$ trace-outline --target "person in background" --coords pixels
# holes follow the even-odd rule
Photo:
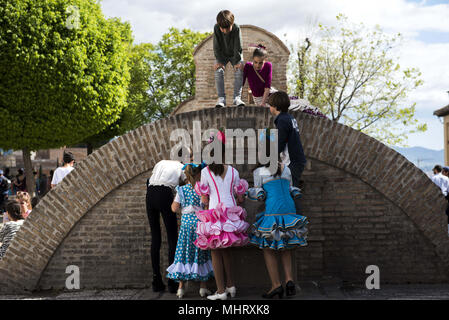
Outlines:
[[[26,179],[23,168],[19,169],[18,170],[18,175],[16,175],[16,179],[13,184],[16,190],[16,192],[21,191],[26,191]]]
[[[449,187],[444,187],[444,181],[443,184],[442,191],[445,196],[446,200],[448,201],[448,205],[445,212],[448,218],[448,236],[449,234],[449,195],[448,193]],[[445,166],[444,168],[443,166],[441,173],[444,178],[441,179],[449,179],[449,167]],[[444,194],[443,189],[444,188],[445,188],[446,194]],[[448,183],[449,185],[449,182]]]
[[[3,170],[0,170],[0,213],[4,213],[5,211],[5,205],[8,199],[8,193],[10,188],[11,182],[4,174]]]
[[[434,175],[431,179],[441,190],[444,196],[447,196],[449,188],[449,177],[445,175],[443,175],[442,171],[443,171],[441,166],[440,165],[436,165],[433,169]]]
[[[4,223],[2,228],[0,231],[0,240],[1,244],[0,249],[0,259],[3,258],[10,243],[19,229],[23,225],[24,219],[22,215],[20,206],[18,202],[14,201],[8,201],[6,208],[6,214],[8,217],[8,222]]]
[[[33,197],[31,200],[31,204],[32,208],[36,207],[40,200],[39,197]]]
[[[74,165],[75,161],[73,154],[70,152],[64,152],[63,158],[64,164],[63,166],[56,169],[53,175],[53,177],[51,183],[51,188],[53,188],[63,180],[67,174],[68,174],[74,169]]]

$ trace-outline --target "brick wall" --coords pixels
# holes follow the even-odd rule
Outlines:
[[[359,282],[367,277],[364,272],[367,265],[376,263],[381,269],[381,281],[396,282],[431,282],[448,280],[449,239],[447,235],[447,219],[444,213],[445,202],[439,190],[423,172],[393,150],[373,139],[352,129],[329,120],[294,112],[299,124],[305,152],[309,162],[304,174],[305,192],[303,201],[305,214],[310,220],[310,242],[308,247],[296,250],[296,277],[301,278],[315,278],[331,275]],[[14,239],[5,257],[0,263],[0,288],[4,293],[47,288],[63,288],[65,281],[65,267],[71,263],[81,267],[81,284],[84,288],[119,287],[138,287],[150,285],[151,273],[149,255],[150,235],[145,210],[145,182],[156,162],[169,157],[171,131],[177,127],[192,130],[193,120],[200,120],[203,128],[217,128],[225,126],[227,119],[240,118],[254,118],[258,129],[273,125],[268,109],[256,107],[206,109],[177,115],[139,128],[105,145],[79,164],[57,187],[49,192],[34,210]],[[253,248],[235,250],[235,266],[239,281],[268,281],[260,252]],[[248,204],[248,220],[252,222],[261,205]],[[161,253],[166,252],[165,241]],[[249,178],[248,171],[241,176]]]

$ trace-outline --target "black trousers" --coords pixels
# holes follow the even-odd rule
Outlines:
[[[146,208],[152,237],[151,248],[151,255],[153,274],[157,276],[161,275],[160,264],[160,252],[162,237],[161,238],[160,216],[161,214],[167,234],[168,246],[168,261],[170,266],[174,261],[175,253],[178,236],[178,227],[176,214],[172,212],[171,207],[174,198],[173,193],[171,188],[164,186],[147,186],[146,203]]]

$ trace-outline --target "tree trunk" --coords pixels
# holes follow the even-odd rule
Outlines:
[[[31,158],[31,152],[26,146],[22,151],[23,153],[23,157],[25,173],[27,189],[27,191],[30,195],[30,197],[34,197],[35,187],[35,183]]]
[[[88,142],[87,145],[87,155],[90,155],[93,151],[93,144]]]

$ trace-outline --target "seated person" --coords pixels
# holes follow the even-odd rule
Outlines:
[[[0,240],[1,244],[0,249],[0,259],[3,258],[10,243],[14,237],[16,233],[22,225],[24,221],[21,211],[21,207],[17,201],[9,201],[6,206],[6,213],[8,216],[9,221],[5,223],[0,231]]]

